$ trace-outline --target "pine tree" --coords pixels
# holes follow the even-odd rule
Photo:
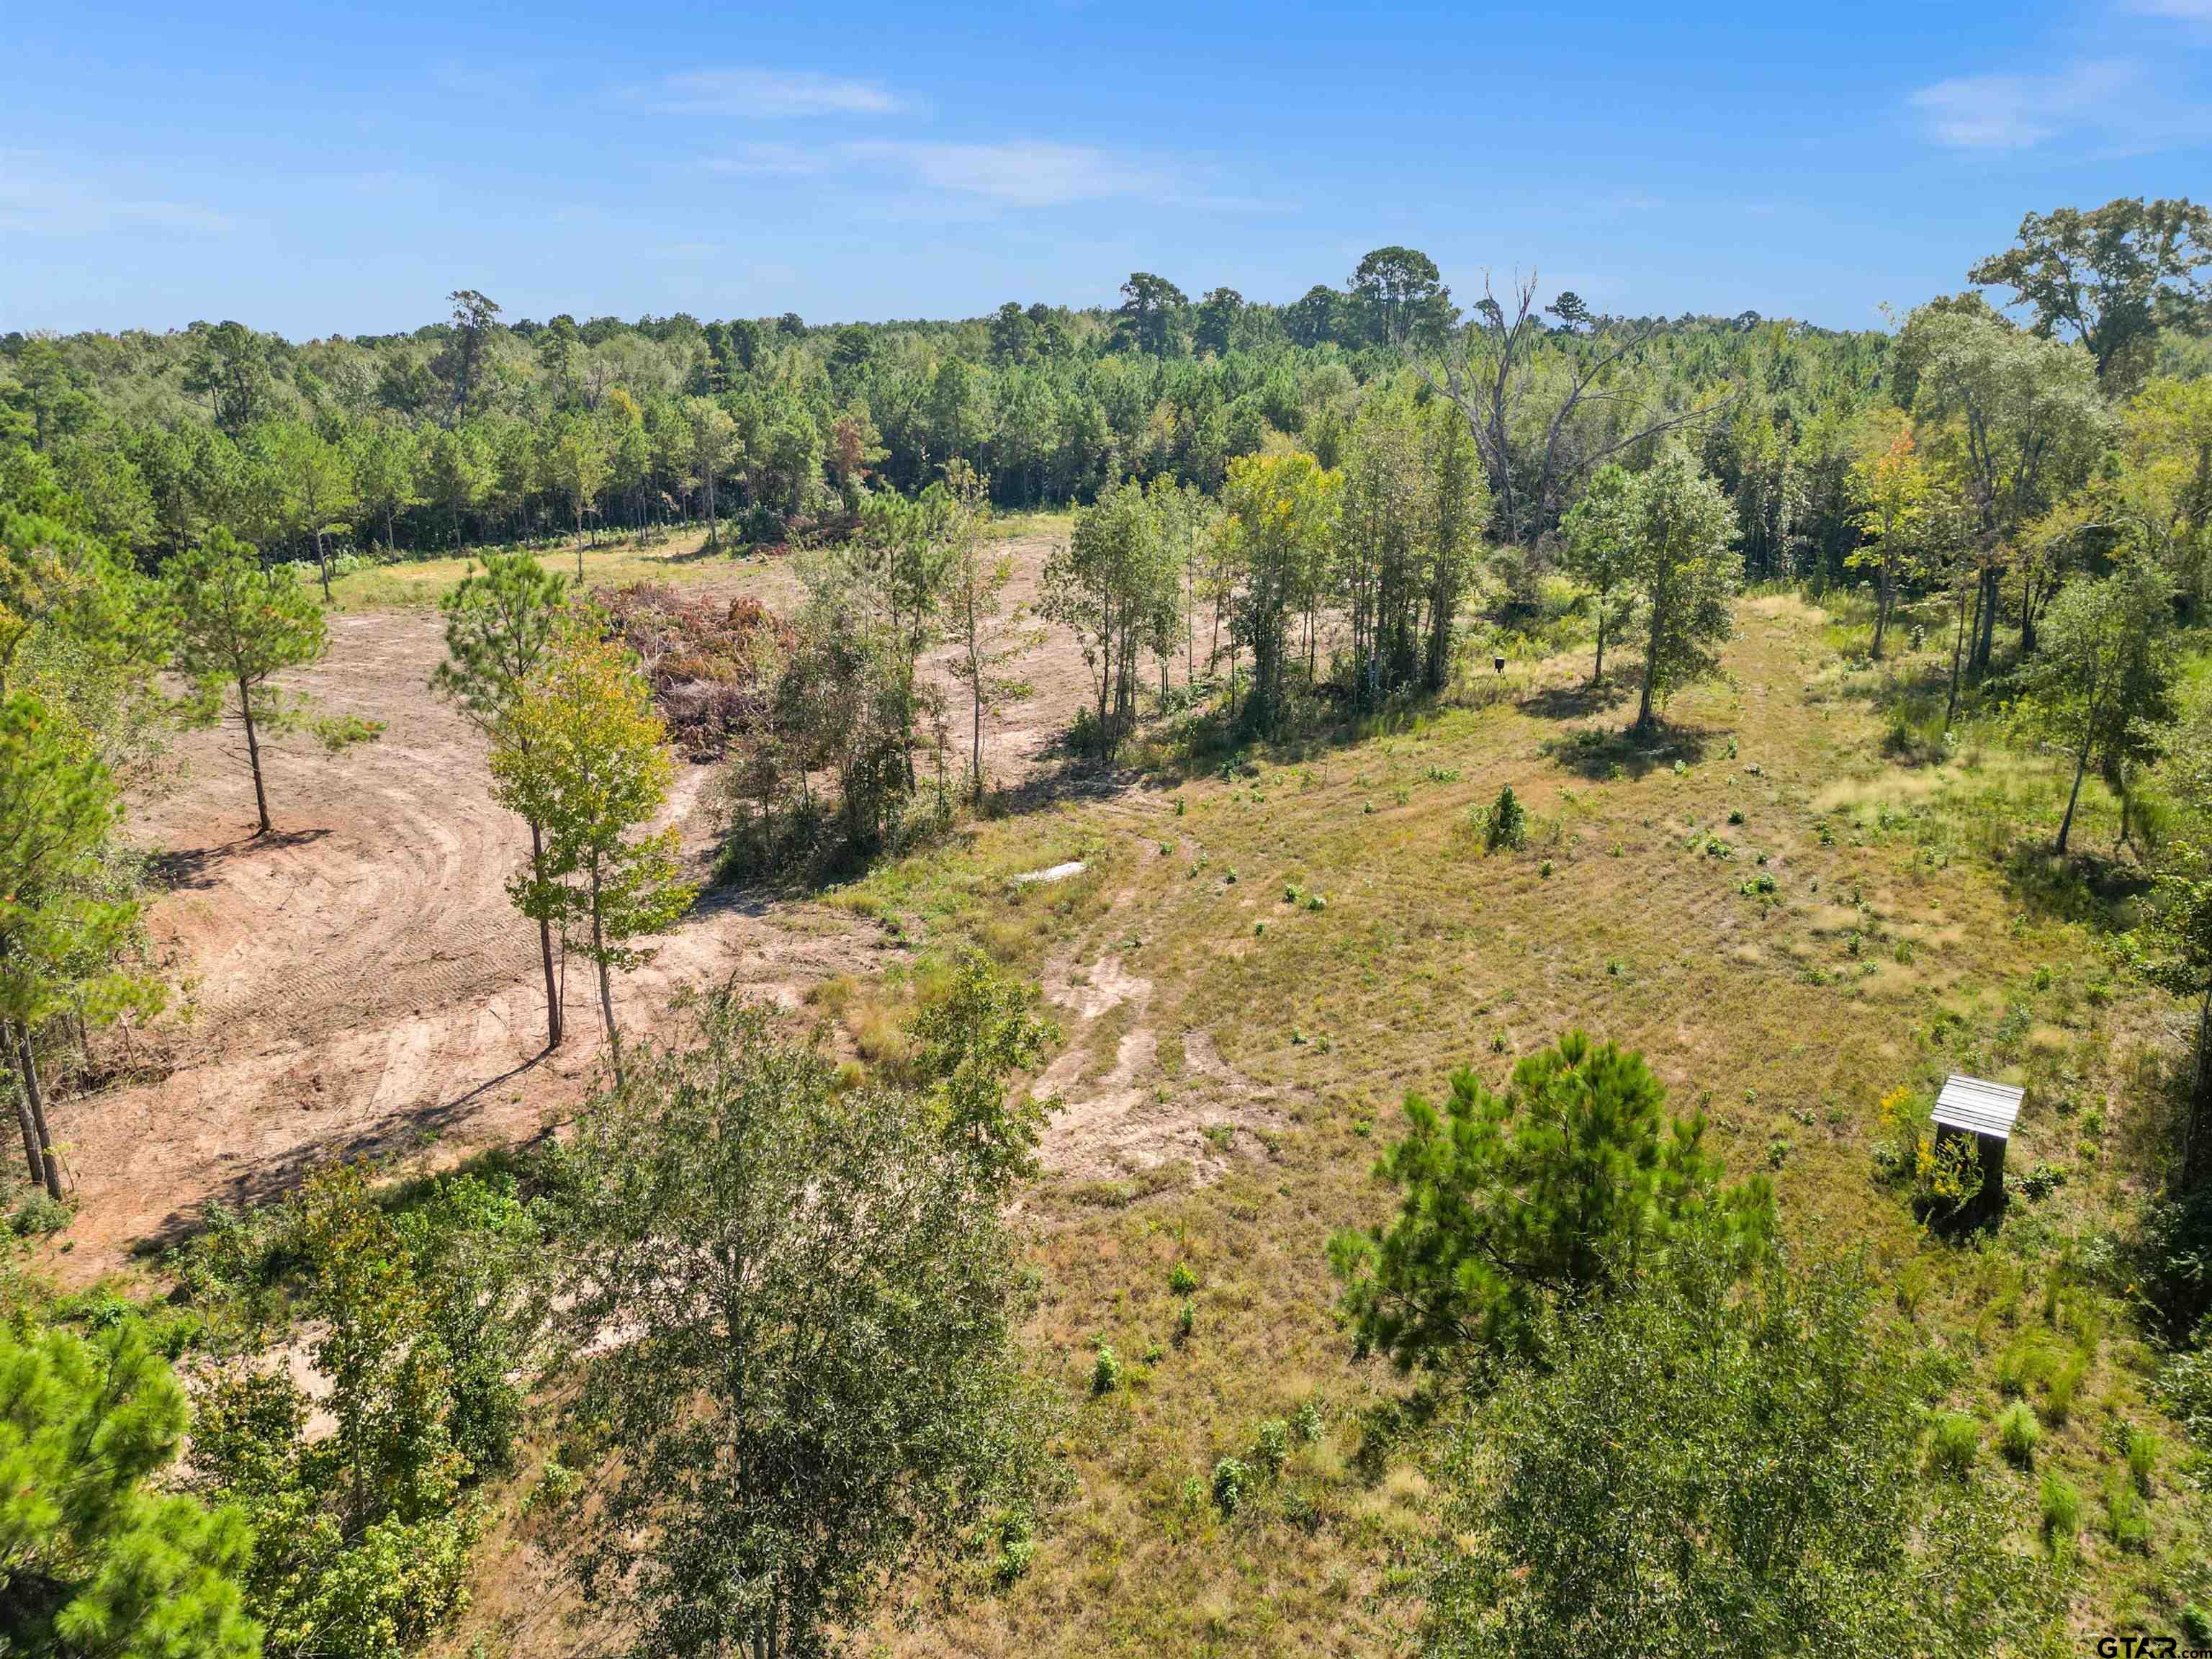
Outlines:
[[[1469,1071],[1455,1072],[1443,1110],[1416,1093],[1405,1102],[1411,1133],[1377,1161],[1376,1175],[1404,1190],[1398,1218],[1389,1227],[1338,1233],[1328,1247],[1360,1352],[1383,1352],[1402,1368],[1451,1364],[1474,1352],[1523,1352],[1537,1345],[1545,1308],[1607,1292],[1632,1276],[1640,1261],[1687,1228],[1712,1227],[1741,1252],[1755,1249],[1771,1233],[1772,1199],[1763,1176],[1723,1189],[1719,1164],[1703,1150],[1703,1115],[1662,1125],[1666,1090],[1639,1055],[1577,1032],[1518,1063],[1504,1094],[1494,1094]]]
[[[0,1642],[10,1654],[113,1655],[130,1659],[256,1659],[262,1632],[246,1615],[238,1580],[252,1556],[252,1534],[240,1512],[152,1490],[149,1482],[176,1461],[188,1420],[184,1392],[129,1318],[87,1340],[64,1330],[25,1334],[0,1324]]]
[[[260,731],[287,718],[270,678],[283,668],[319,660],[328,648],[323,615],[289,573],[260,565],[254,550],[218,526],[204,544],[173,560],[167,573],[168,592],[174,615],[176,671],[194,681],[201,695],[194,715],[208,724],[222,716],[224,700],[235,694],[234,715],[241,723],[256,797],[258,835],[272,832],[263,769]]]
[[[118,814],[113,781],[70,730],[34,697],[18,692],[0,702],[0,1034],[22,1089],[18,1110],[30,1176],[58,1200],[62,1194],[61,1171],[46,1115],[46,1098],[33,1041],[42,1021],[64,1012],[96,1024],[131,1007],[149,1011],[159,1003],[159,988],[116,965],[136,931],[137,904],[109,893],[105,866]]]

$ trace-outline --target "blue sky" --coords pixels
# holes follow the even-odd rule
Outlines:
[[[976,314],[1005,300],[1105,302],[1133,267],[1279,301],[1345,275],[1368,247],[1403,241],[1430,251],[1462,300],[1519,266],[1609,311],[1758,311],[1849,327],[1960,285],[1972,258],[2008,244],[2023,211],[2131,195],[2212,194],[2212,0],[1864,7],[1709,3],[1694,13],[1613,0],[1575,9],[1224,7],[1076,1],[1028,6],[569,4],[223,6],[0,0],[8,94],[0,100],[0,329],[176,326],[227,316],[298,337],[407,329],[441,315],[448,289],[478,287],[516,316],[800,313],[811,321]]]

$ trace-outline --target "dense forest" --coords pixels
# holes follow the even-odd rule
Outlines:
[[[1004,508],[1087,502],[1110,483],[1167,477],[1211,493],[1235,459],[1290,438],[1334,465],[1365,386],[1399,371],[1408,347],[1462,326],[1432,263],[1412,249],[1371,253],[1344,289],[1320,286],[1287,307],[1250,302],[1223,288],[1192,301],[1168,281],[1137,272],[1112,313],[1008,303],[985,319],[809,327],[799,317],[702,323],[692,317],[506,321],[488,296],[456,293],[451,318],[404,336],[291,343],[228,320],[164,335],[0,336],[0,398],[9,442],[28,442],[88,505],[104,538],[155,561],[222,524],[295,558],[326,553],[337,536],[362,550],[415,551],[590,530],[727,518],[742,540],[770,542],[847,521],[871,487],[917,493],[954,457],[977,468]],[[1711,461],[1730,483],[1746,476],[1826,550],[1841,539],[1840,423],[1881,393],[1885,339],[1759,319],[1598,319],[1568,294],[1541,314],[1516,318],[1514,347],[1538,378],[1588,379],[1562,435],[1515,429],[1510,442],[1548,444],[1557,492],[1577,461],[1627,431],[1632,408],[1692,409],[1724,386],[1745,393],[1710,441]],[[1558,500],[1512,507],[1518,532],[1547,528]],[[1550,421],[1533,405],[1515,420]]]
[[[1610,317],[1529,278],[1455,296],[1425,253],[1391,246],[1286,306],[1133,272],[1113,310],[1018,304],[963,322],[509,319],[473,290],[412,335],[290,342],[230,320],[168,332],[0,337],[0,1046],[24,1157],[9,1197],[23,1255],[66,1249],[75,1195],[58,1107],[96,1110],[186,992],[148,922],[183,866],[134,841],[123,810],[190,729],[234,734],[262,852],[284,845],[266,752],[308,732],[343,766],[386,726],[301,695],[359,572],[440,562],[443,657],[417,688],[463,720],[510,830],[530,1018],[559,1051],[572,963],[603,1036],[586,1101],[536,1140],[434,1176],[331,1154],[252,1204],[210,1203],[143,1279],[62,1296],[11,1263],[0,1366],[0,1643],[21,1653],[408,1656],[450,1639],[483,1576],[538,1548],[609,1649],[775,1659],[899,1640],[898,1620],[974,1617],[1009,1652],[1107,1604],[1115,1644],[1224,1652],[1255,1638],[1191,1588],[1267,1582],[1270,1642],[1458,1653],[2051,1653],[2083,1628],[2212,1640],[2212,216],[2188,201],[2047,213],[1888,331],[1840,331],[1757,316]],[[1153,975],[1216,999],[1151,1090],[1239,1092],[1248,1112],[1193,1131],[1218,1188],[1164,1161],[1078,1185],[1050,1168],[1052,1000],[1106,1044],[1066,1085],[1121,1087],[1161,1035],[1135,1029]],[[722,884],[743,907],[873,918],[905,958],[772,1003],[705,989],[661,1018],[628,979]],[[1930,1114],[1951,1070],[2000,1072],[2053,1103],[2039,1159],[2004,1174]],[[1081,660],[1083,690],[1038,769],[1010,788],[986,757],[1040,650]],[[593,559],[678,544],[689,562],[788,568],[790,605],[592,580]],[[1618,1012],[1686,1066],[1576,1028],[1508,1035],[1522,1006]],[[717,845],[688,855],[673,814],[678,756],[712,767]],[[1849,1025],[1889,1067],[1802,1079],[1804,1043]],[[1032,605],[1013,604],[1007,525],[1045,526]],[[1079,995],[1069,964],[1089,929],[1114,937]]]

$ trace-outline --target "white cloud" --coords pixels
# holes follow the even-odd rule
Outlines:
[[[2042,143],[2118,95],[2138,75],[2133,65],[2114,61],[2077,64],[2052,75],[1981,74],[1950,78],[1913,93],[1910,102],[1922,112],[1936,141],[1953,148],[2015,149]]]
[[[107,231],[149,231],[191,235],[216,234],[230,230],[235,222],[229,215],[198,204],[118,189],[103,182],[54,167],[36,152],[0,149],[0,232],[27,236],[64,237],[88,235]]]
[[[2134,155],[2212,141],[2212,107],[2166,89],[2154,69],[2141,60],[2113,58],[2075,62],[2050,74],[1981,73],[1948,79],[1913,92],[1908,102],[1920,114],[1930,139],[1948,148],[1979,150],[2025,150],[2063,137],[2108,158]],[[2185,0],[2160,0],[2160,3],[2180,4]]]
[[[906,110],[907,104],[878,82],[801,71],[775,71],[755,69],[715,69],[672,73],[648,87],[631,89],[631,99],[667,115],[713,115],[769,119],[829,116],[886,115]]]
[[[738,177],[838,179],[899,188],[936,199],[963,198],[983,207],[1046,208],[1120,198],[1231,211],[1259,211],[1270,204],[1258,199],[1212,194],[1188,169],[1159,159],[1088,146],[1037,140],[969,142],[884,139],[848,141],[811,147],[781,143],[741,143],[706,160],[709,170]]]
[[[779,142],[764,142],[739,144],[706,161],[710,171],[733,175],[799,177],[817,175],[827,170],[831,152]]]
[[[1035,141],[974,143],[888,141],[852,143],[841,147],[842,153],[857,162],[879,164],[904,172],[913,182],[928,189],[986,198],[1018,206],[1052,206],[1123,196],[1157,199],[1177,194],[1176,181],[1158,168],[1094,148]]]

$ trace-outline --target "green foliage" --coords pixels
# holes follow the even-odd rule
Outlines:
[[[1176,544],[1176,507],[1132,481],[1107,486],[1091,506],[1078,510],[1070,541],[1049,557],[1043,575],[1040,611],[1075,633],[1093,682],[1095,744],[1101,757],[1110,755],[1135,726],[1139,653],[1148,650],[1163,656],[1180,646],[1183,570]]]
[[[1168,1282],[1170,1293],[1179,1297],[1188,1297],[1200,1286],[1198,1277],[1186,1262],[1179,1261],[1170,1268]]]
[[[1526,846],[1526,812],[1510,784],[1503,786],[1495,801],[1480,817],[1486,851],[1495,852],[1503,848],[1519,850]]]
[[[431,684],[489,732],[504,715],[548,652],[566,599],[567,581],[525,553],[492,553],[480,572],[472,568],[441,602],[447,657],[434,672]]]
[[[1101,1342],[1097,1349],[1090,1383],[1091,1393],[1095,1395],[1106,1395],[1119,1389],[1121,1376],[1121,1364],[1111,1345]]]
[[[945,994],[925,1005],[913,1022],[915,1079],[940,1109],[945,1135],[969,1154],[983,1184],[1002,1192],[1035,1170],[1035,1148],[1048,1107],[1025,1092],[1009,1090],[1013,1078],[1032,1066],[1054,1034],[1053,1026],[1037,1016],[1035,988],[1000,972],[983,954],[970,950],[957,958]]]
[[[1251,1456],[1252,1462],[1267,1481],[1272,1482],[1279,1479],[1288,1462],[1290,1447],[1290,1425],[1281,1419],[1269,1419],[1262,1421],[1256,1429]]]
[[[2079,1489],[2055,1470],[2046,1470],[2041,1478],[2039,1492],[2042,1536],[2047,1550],[2054,1559],[2072,1553],[2080,1530],[2081,1496]]]
[[[163,572],[174,641],[173,667],[194,684],[197,696],[185,711],[190,718],[205,725],[228,717],[239,722],[255,788],[259,833],[271,831],[260,756],[261,734],[291,723],[297,713],[279,697],[270,678],[283,669],[319,660],[328,648],[323,615],[308,595],[284,573],[261,566],[253,550],[218,526],[204,543],[173,558]]]
[[[1719,1164],[1703,1149],[1704,1117],[1662,1123],[1666,1090],[1638,1055],[1571,1031],[1557,1045],[1520,1060],[1504,1095],[1492,1094],[1470,1071],[1455,1072],[1443,1112],[1417,1093],[1405,1102],[1411,1133],[1377,1161],[1376,1176],[1401,1190],[1397,1219],[1365,1233],[1340,1231],[1328,1245],[1358,1352],[1382,1352],[1401,1368],[1462,1364],[1471,1354],[1526,1353],[1540,1343],[1547,1309],[1609,1294],[1682,1237],[1710,1233],[1735,1261],[1750,1261],[1767,1245],[1774,1219],[1771,1188],[1761,1176],[1724,1188]]]
[[[1635,572],[1636,526],[1634,516],[1638,487],[1632,476],[1617,464],[1608,463],[1592,474],[1580,498],[1561,522],[1567,568],[1594,590],[1596,641],[1592,678],[1602,675],[1607,635],[1627,624],[1633,592],[1631,583]]]
[[[1930,1434],[1929,1459],[1931,1468],[1954,1480],[1964,1480],[1970,1474],[1980,1450],[1980,1428],[1974,1418],[1963,1413],[1948,1412],[1937,1414]]]
[[[544,854],[508,884],[511,896],[525,915],[551,923],[597,969],[602,1013],[617,1072],[623,1063],[609,970],[649,961],[650,952],[632,941],[663,930],[688,908],[696,890],[682,878],[676,854],[678,830],[637,834],[662,809],[672,777],[663,726],[628,650],[603,636],[589,615],[568,611],[496,722],[489,761],[495,799],[544,832]]]
[[[1245,1463],[1235,1457],[1224,1457],[1217,1461],[1212,1474],[1210,1487],[1212,1500],[1224,1517],[1233,1517],[1243,1505],[1254,1484],[1252,1472]]]
[[[291,1310],[314,1321],[308,1356],[326,1382],[336,1431],[310,1443],[305,1434],[309,1402],[289,1375],[246,1364],[222,1368],[204,1389],[194,1437],[194,1468],[204,1486],[259,1518],[262,1540],[247,1581],[248,1603],[278,1650],[311,1650],[352,1659],[401,1659],[465,1605],[471,1548],[489,1515],[474,1490],[484,1478],[507,1470],[546,1316],[544,1240],[534,1216],[506,1188],[466,1175],[441,1181],[422,1201],[394,1213],[358,1165],[322,1171],[283,1209],[226,1224],[187,1274],[231,1345],[255,1352],[266,1343],[261,1288],[276,1277],[295,1294]]]
[[[2144,200],[2121,198],[2089,211],[2067,207],[2024,216],[2014,247],[1978,261],[1967,275],[1972,283],[2007,287],[2034,312],[2038,333],[2070,337],[2087,348],[2100,378],[2117,392],[2141,381],[2159,329],[2199,330],[2212,309],[2212,295],[2203,273],[2212,265],[2212,220],[2205,209],[2185,199]]]
[[[129,1009],[149,1012],[161,1003],[161,987],[126,962],[138,942],[138,908],[134,897],[116,892],[112,870],[119,809],[113,781],[71,726],[56,720],[40,699],[19,690],[0,697],[0,1059],[11,1060],[21,1090],[18,1109],[29,1176],[57,1202],[63,1195],[60,1171],[46,1119],[35,1041],[41,1024],[58,1015],[101,1024]]]
[[[1233,639],[1252,653],[1251,690],[1239,715],[1244,731],[1266,736],[1279,732],[1285,716],[1290,671],[1290,621],[1316,606],[1326,586],[1328,553],[1337,530],[1342,495],[1342,475],[1321,467],[1312,455],[1242,456],[1231,464],[1222,493],[1223,515],[1218,529],[1218,557],[1236,582]]]
[[[2032,1467],[2043,1431],[2034,1413],[2024,1401],[2015,1401],[2001,1412],[1996,1424],[1997,1448],[2008,1462],[2022,1469]]]
[[[1910,1351],[1875,1318],[1872,1289],[1857,1263],[1830,1261],[1802,1270],[1770,1261],[1740,1285],[1732,1256],[1686,1249],[1624,1296],[1567,1310],[1547,1365],[1519,1369],[1469,1424],[1444,1474],[1446,1548],[1427,1582],[1429,1652],[1438,1656],[1814,1652],[1873,1656],[1904,1651],[1959,1656],[2005,1650],[2051,1614],[2041,1573],[2006,1544],[2007,1520],[1989,1494],[1919,1477],[1916,1428],[1919,1389]]]
[[[2123,1443],[2124,1457],[2129,1474],[2137,1491],[2147,1496],[2150,1493],[2160,1447],[2156,1434],[2140,1427],[2131,1426],[2126,1431]]]
[[[1673,691],[1717,671],[1717,648],[1733,629],[1732,599],[1741,581],[1741,559],[1729,550],[1734,537],[1733,514],[1717,482],[1680,446],[1668,445],[1648,470],[1633,477],[1626,507],[1632,579],[1645,613],[1644,662],[1637,726],[1645,730]]]
[[[2041,626],[2041,648],[2027,675],[2029,696],[2021,713],[2029,724],[2057,738],[2075,762],[2073,788],[2058,835],[2057,851],[2065,853],[2083,776],[2092,761],[2100,761],[2109,775],[2122,777],[2154,750],[2160,731],[2171,718],[2175,661],[2169,638],[2171,578],[2149,562],[2137,560],[2107,578],[2070,582],[2051,602]]]
[[[817,1652],[829,1628],[852,1626],[885,1580],[961,1540],[996,1510],[1026,1508],[1040,1474],[1046,1394],[1026,1376],[1012,1334],[1021,1289],[1018,1256],[1000,1217],[1000,1198],[919,1101],[876,1084],[842,1088],[829,1056],[775,1036],[768,1011],[717,996],[695,1003],[686,1046],[641,1052],[621,1087],[594,1103],[557,1158],[572,1199],[569,1322],[581,1340],[615,1328],[632,1337],[590,1358],[577,1419],[614,1458],[601,1502],[577,1533],[577,1565],[587,1595],[622,1605],[641,1653],[718,1653],[769,1638],[786,1653]]]
[[[239,1580],[253,1553],[252,1534],[242,1510],[155,1491],[150,1485],[176,1460],[188,1420],[185,1396],[134,1318],[125,1317],[90,1335],[0,1328],[0,1637],[10,1652],[119,1656],[121,1659],[250,1659],[262,1652],[262,1632],[246,1613]]]
[[[2148,1553],[2151,1538],[2150,1516],[2143,1496],[2122,1471],[2114,1470],[2107,1474],[2104,1494],[2107,1534],[2115,1547],[2123,1552],[2141,1554]]]

